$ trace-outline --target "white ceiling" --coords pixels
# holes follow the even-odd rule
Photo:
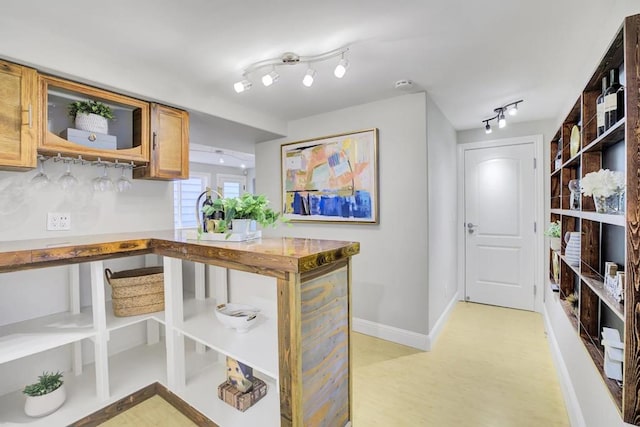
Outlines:
[[[484,0],[343,1],[259,0],[232,1],[222,0],[112,0],[108,2],[25,0],[3,0],[0,15],[0,57],[12,59],[180,106],[269,131],[257,139],[286,133],[286,121],[401,94],[392,86],[397,79],[412,79],[418,90],[426,90],[458,130],[479,127],[495,107],[510,101],[524,98],[517,121],[557,118],[568,111],[625,15],[640,12],[640,0]],[[243,68],[254,62],[292,51],[302,55],[312,55],[349,44],[350,69],[344,79],[338,80],[331,73],[335,61],[319,64],[315,85],[308,89],[299,84],[305,69],[302,65],[281,70],[280,82],[266,89],[256,76],[253,90],[237,95],[231,86],[239,79]]]

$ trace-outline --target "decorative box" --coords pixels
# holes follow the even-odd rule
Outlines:
[[[621,341],[619,331],[611,328],[603,327],[602,332],[602,344],[604,347],[604,371],[606,376],[617,381],[622,381],[623,377],[622,372],[622,365],[624,357],[624,345]]]
[[[251,391],[245,392],[244,393],[238,390],[230,383],[226,381],[218,386],[218,397],[226,403],[232,406],[239,411],[244,412],[265,396],[267,392],[267,387],[266,383],[258,378],[254,378]]]
[[[71,142],[92,148],[98,149],[117,150],[117,137],[112,135],[90,132],[73,128],[68,128],[60,133],[61,137]]]

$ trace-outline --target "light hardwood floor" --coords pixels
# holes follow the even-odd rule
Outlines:
[[[354,427],[383,426],[387,427],[422,426],[446,427],[453,426],[489,427],[570,426],[545,335],[541,314],[462,302],[457,304],[433,351],[425,352],[354,333]],[[104,426],[194,426],[161,398],[157,396],[108,421]]]

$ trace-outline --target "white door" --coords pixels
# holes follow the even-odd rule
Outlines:
[[[465,233],[465,298],[469,301],[534,311],[535,223],[534,143],[465,150],[464,157],[465,186],[464,191],[465,215],[464,219]]]

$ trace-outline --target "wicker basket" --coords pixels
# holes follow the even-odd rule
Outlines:
[[[112,286],[112,299],[114,315],[118,317],[130,316],[160,311],[164,310],[164,292],[163,267],[148,267],[122,271],[113,273],[110,269],[105,269],[105,274],[107,281]]]

